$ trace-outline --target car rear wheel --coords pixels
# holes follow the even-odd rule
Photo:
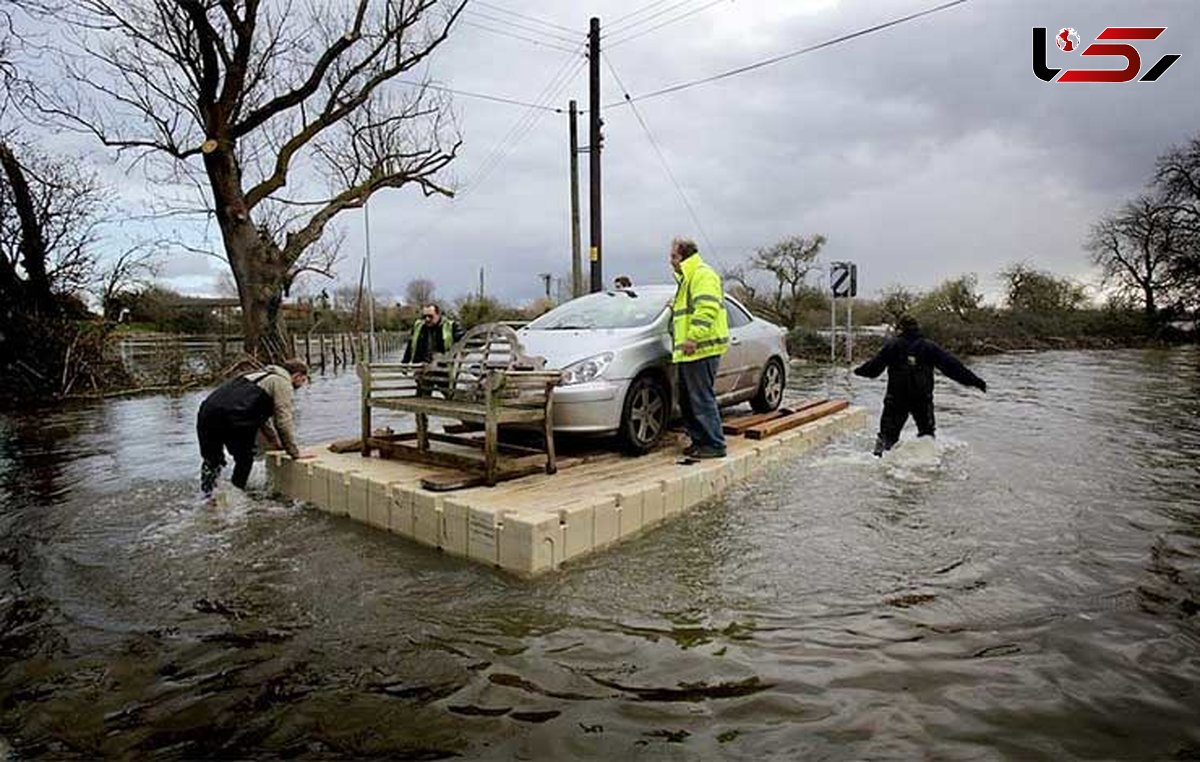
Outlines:
[[[619,435],[623,449],[630,454],[639,455],[651,450],[659,441],[666,428],[669,409],[669,398],[664,386],[658,379],[649,374],[636,378],[627,392],[622,412]]]
[[[755,396],[751,401],[752,409],[758,413],[767,413],[778,409],[782,401],[785,382],[784,368],[779,358],[771,358],[765,367],[760,380],[759,388]]]

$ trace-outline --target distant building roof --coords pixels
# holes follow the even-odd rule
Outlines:
[[[241,306],[239,298],[203,297],[193,297],[183,296],[168,302],[169,306],[180,308],[216,308],[220,307],[235,308]]]
[[[181,296],[168,302],[169,306],[178,309],[217,309],[222,308],[241,309],[241,301],[235,297],[201,297]],[[313,308],[311,304],[290,302],[286,302],[281,305],[281,310],[287,312],[297,312],[304,313],[311,312]]]

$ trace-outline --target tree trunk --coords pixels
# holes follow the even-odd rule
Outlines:
[[[26,276],[23,286],[18,289],[26,304],[37,313],[50,314],[54,303],[46,267],[47,251],[42,228],[23,167],[7,144],[0,141],[0,163],[12,192],[14,206],[21,225],[21,264]],[[5,273],[5,290],[14,289],[19,280],[13,272],[12,283]]]
[[[277,362],[291,356],[281,312],[283,296],[287,283],[288,267],[278,261],[278,250],[270,243],[260,239],[253,243],[248,254],[239,250],[241,246],[226,244],[238,289],[242,309],[243,347],[247,353],[264,361]]]
[[[286,261],[280,248],[265,231],[260,231],[251,220],[241,183],[241,171],[232,149],[219,146],[204,155],[207,172],[214,197],[217,220],[221,230],[227,258],[237,284],[242,311],[243,347],[246,353],[263,361],[274,362],[290,357],[280,309],[285,291],[289,284],[290,262]]]

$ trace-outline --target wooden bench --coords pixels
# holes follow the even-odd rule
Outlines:
[[[471,329],[448,352],[437,355],[427,364],[385,363],[359,364],[358,371],[362,386],[362,455],[367,458],[377,448],[381,455],[482,473],[482,481],[491,487],[499,480],[543,469],[554,474],[556,467],[552,422],[552,391],[561,379],[561,371],[544,369],[544,358],[526,356],[513,328],[499,324],[486,324]],[[415,414],[416,433],[386,436],[372,431],[372,410],[376,408]],[[499,427],[517,424],[542,430],[543,450],[499,442]],[[483,425],[484,438],[430,431],[428,419],[431,415]],[[431,441],[482,450],[481,456],[430,448]],[[501,459],[501,453],[522,456]]]

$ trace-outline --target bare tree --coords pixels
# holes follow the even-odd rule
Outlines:
[[[1127,297],[1136,295],[1149,319],[1156,318],[1161,300],[1173,286],[1175,279],[1172,266],[1182,232],[1177,226],[1178,212],[1169,204],[1162,204],[1144,194],[1115,213],[1106,216],[1094,226],[1087,243],[1093,263],[1100,267],[1106,285],[1114,287],[1119,294]]]
[[[1067,278],[1058,277],[1047,271],[1038,270],[1023,261],[1003,269],[999,274],[1005,285],[1007,306],[1013,310],[1039,314],[1053,314],[1072,311],[1084,306],[1087,302],[1087,294],[1083,286]]]
[[[748,305],[752,305],[758,302],[759,298],[758,288],[748,268],[744,264],[731,267],[723,268],[721,272],[722,280],[727,291]]]
[[[158,270],[154,249],[155,243],[132,247],[122,252],[105,267],[100,272],[98,281],[100,302],[105,320],[109,322],[115,322],[120,319],[118,298],[149,286]]]
[[[92,247],[95,242],[106,198],[95,177],[69,162],[50,157],[28,146],[18,145],[0,137],[0,296],[6,301],[45,314],[54,311],[54,296],[84,288],[93,278],[95,263]]]
[[[816,267],[815,260],[826,241],[825,236],[818,234],[810,236],[790,236],[768,247],[757,249],[746,266],[725,271],[736,285],[734,290],[756,308],[790,329],[797,326],[803,313],[811,306],[818,295],[813,287],[807,283],[807,277]],[[760,271],[769,274],[774,281],[765,294],[755,287],[751,276],[751,271]]]
[[[47,156],[28,146],[0,137],[0,403],[69,393],[81,379],[96,390],[102,385],[127,383],[127,375],[105,358],[106,330],[96,322],[78,319],[87,312],[76,292],[94,284],[96,240],[106,199],[94,176],[65,161]]]
[[[8,0],[0,0],[0,87],[6,101],[8,95],[11,91],[12,83],[15,77],[15,68],[12,60],[13,24]],[[1,109],[7,104],[0,104]]]
[[[466,0],[392,0],[340,0],[332,3],[285,0],[77,0],[58,13],[73,31],[75,48],[62,57],[65,94],[39,92],[41,111],[92,135],[136,161],[162,161],[174,179],[187,179],[203,190],[203,206],[217,221],[242,306],[246,352],[278,358],[287,346],[278,309],[301,264],[340,212],[359,207],[376,191],[413,185],[427,195],[452,193],[435,176],[453,159],[459,146],[447,102],[421,82],[405,81],[408,90],[389,86],[426,60],[446,38]],[[285,194],[285,188],[318,186],[323,179],[327,191],[308,199]]]
[[[880,292],[881,297],[880,302],[882,316],[890,325],[896,325],[901,316],[911,313],[916,305],[920,302],[922,296],[899,284],[892,284]]]
[[[1200,136],[1196,136],[1183,146],[1173,147],[1158,158],[1152,185],[1160,192],[1162,205],[1182,214],[1185,228],[1192,234],[1200,233]]]
[[[943,281],[931,291],[925,294],[913,305],[919,312],[949,314],[965,321],[980,308],[983,295],[977,292],[978,280],[976,274],[969,274]],[[894,303],[887,308],[894,308]],[[892,298],[897,298],[893,293]]]
[[[435,287],[431,280],[424,278],[409,280],[405,288],[405,303],[410,306],[420,307],[430,304],[433,300]]]
[[[1169,212],[1174,231],[1168,268],[1173,284],[1172,296],[1178,305],[1200,309],[1200,136],[1196,136],[1185,145],[1171,148],[1158,159],[1153,187],[1161,199],[1161,205]]]

